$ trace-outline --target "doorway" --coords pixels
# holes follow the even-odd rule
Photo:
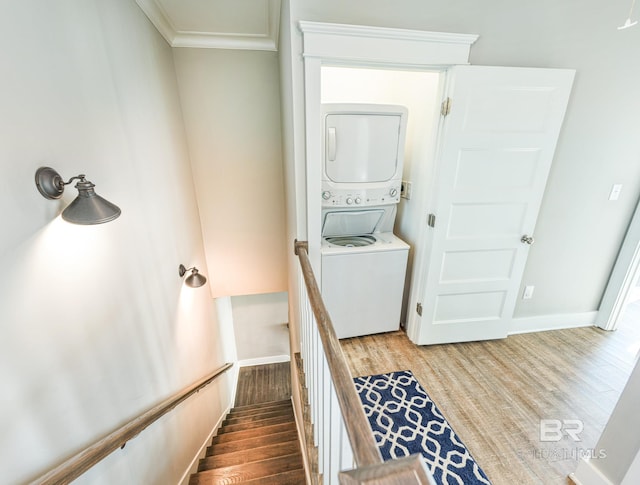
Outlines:
[[[615,330],[625,309],[626,304],[640,277],[640,201],[636,207],[615,263],[601,302],[595,324],[605,330]]]
[[[357,103],[399,105],[406,107],[409,113],[404,154],[403,182],[404,190],[401,196],[393,232],[410,245],[400,322],[403,327],[406,320],[408,300],[413,274],[419,274],[414,265],[415,255],[419,248],[421,227],[420,220],[429,195],[433,176],[435,141],[445,76],[442,71],[437,71],[357,66],[323,65],[321,69],[321,83],[320,87],[322,103]]]
[[[329,76],[330,69],[361,68],[396,71],[435,71],[439,73],[438,102],[446,95],[453,98],[454,109],[450,111],[448,102],[434,112],[439,115],[436,157],[446,154],[448,163],[426,165],[433,174],[430,190],[412,190],[412,196],[419,194],[430,203],[415,204],[417,216],[408,218],[403,214],[398,225],[400,235],[406,237],[401,226],[403,220],[416,221],[410,288],[404,309],[408,335],[415,343],[424,344],[506,337],[526,255],[522,246],[534,243],[531,233],[575,72],[570,70],[468,66],[469,48],[478,36],[406,31],[382,28],[299,22],[303,37],[304,80],[305,158],[299,170],[305,174],[306,231],[310,260],[316,274],[322,279],[320,255],[321,231],[321,156],[322,150],[321,107],[323,91],[323,74]],[[453,235],[458,241],[477,240],[476,234],[492,236],[492,246],[471,248],[435,247],[434,234],[453,233],[447,229],[452,219],[460,223]],[[442,266],[447,250],[459,258],[451,257],[454,283],[458,284],[458,268],[489,269],[466,277],[465,287],[453,292],[441,285]],[[508,201],[486,201],[473,197],[491,185],[484,183],[493,173],[512,196]],[[464,262],[475,254],[503,261],[506,276],[491,274],[494,265]],[[486,146],[467,142],[493,140],[492,129],[507,143]],[[454,199],[461,179],[464,183],[469,201]],[[439,225],[432,232],[436,215],[426,213],[429,206],[440,208]],[[510,240],[507,250],[493,243],[500,238]],[[500,167],[514,155],[517,163],[505,170]],[[461,178],[456,176],[460,162],[468,166]],[[441,185],[439,172],[447,172],[447,186]],[[509,143],[510,131],[521,143]],[[518,193],[526,195],[526,200],[518,202]],[[472,286],[479,282],[485,285],[480,290]],[[451,111],[448,126],[444,120]]]

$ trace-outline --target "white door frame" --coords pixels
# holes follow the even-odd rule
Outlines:
[[[321,278],[320,250],[321,242],[321,145],[322,141],[320,124],[321,88],[321,65],[337,65],[355,67],[374,67],[421,70],[443,70],[454,65],[467,64],[471,45],[478,39],[479,35],[432,32],[339,24],[300,21],[299,25],[303,38],[306,159],[302,168],[306,173],[307,234],[310,260],[317,278]]]
[[[619,320],[622,314],[630,292],[635,284],[640,266],[640,203],[639,201],[632,217],[602,298],[596,319],[595,325],[605,330],[611,331],[616,329]]]

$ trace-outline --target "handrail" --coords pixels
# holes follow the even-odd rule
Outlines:
[[[211,374],[203,378],[190,386],[185,388],[114,431],[85,449],[71,457],[52,470],[33,481],[31,485],[60,485],[67,484],[78,477],[118,448],[123,448],[127,442],[135,437],[161,417],[192,395],[198,392],[227,370],[232,367],[233,363],[226,363]]]
[[[327,364],[335,385],[335,389],[340,409],[344,418],[344,423],[348,437],[353,449],[354,458],[358,467],[364,467],[384,463],[377,447],[367,419],[356,391],[351,374],[329,315],[321,296],[308,255],[308,242],[295,241],[295,253],[299,259],[308,294],[309,301],[317,323],[320,337],[326,353]]]

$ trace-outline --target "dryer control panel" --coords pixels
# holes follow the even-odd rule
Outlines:
[[[400,185],[399,183],[390,187],[362,189],[339,189],[323,187],[322,194],[322,207],[356,207],[391,204],[397,204],[400,199]]]

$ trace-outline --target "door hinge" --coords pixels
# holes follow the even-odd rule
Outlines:
[[[450,114],[451,110],[451,106],[452,102],[451,98],[448,97],[442,102],[441,107],[441,114],[442,116],[446,116]]]
[[[421,303],[417,303],[417,306],[416,310],[419,316],[422,316],[422,305]]]
[[[427,222],[428,226],[429,226],[433,228],[435,227],[436,216],[433,214],[428,214]]]

